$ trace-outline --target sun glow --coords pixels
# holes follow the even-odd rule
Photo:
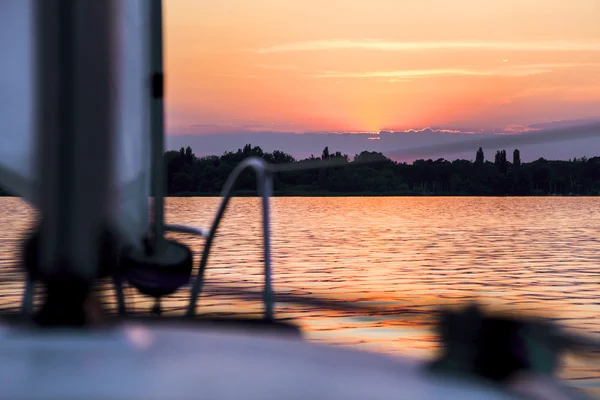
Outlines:
[[[167,126],[169,131],[184,129],[192,133],[264,131],[306,132],[311,131],[376,131],[386,126],[405,129],[429,126],[471,125],[472,131],[555,120],[595,117],[600,106],[600,82],[596,76],[600,65],[600,32],[596,29],[600,10],[598,0],[547,0],[542,8],[537,0],[509,0],[498,2],[430,0],[420,3],[391,0],[327,0],[289,3],[272,0],[232,0],[222,4],[197,0],[166,1]],[[504,27],[500,30],[481,29],[482,25]],[[195,132],[191,126],[205,126]]]

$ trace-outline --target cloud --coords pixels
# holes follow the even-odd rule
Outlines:
[[[166,148],[177,150],[181,147],[191,146],[197,155],[219,154],[240,148],[249,143],[260,146],[265,151],[282,150],[290,153],[296,157],[301,158],[320,153],[324,147],[347,154],[357,154],[364,150],[388,153],[399,155],[392,149],[422,149],[403,156],[403,161],[411,161],[418,158],[436,158],[443,157],[447,159],[464,158],[468,159],[473,158],[478,147],[482,145],[488,155],[498,149],[504,148],[507,150],[519,147],[523,160],[534,160],[540,157],[551,159],[565,159],[585,156],[592,157],[600,146],[600,139],[596,131],[591,130],[588,121],[560,121],[543,124],[521,125],[520,127],[503,125],[496,130],[480,129],[473,127],[439,127],[440,131],[447,129],[452,131],[460,129],[462,133],[432,132],[421,134],[399,131],[381,131],[379,135],[306,133],[302,134],[266,132],[240,132],[229,134],[194,134],[166,135]],[[564,138],[576,136],[580,139],[562,143],[543,143],[540,135],[546,134],[555,139],[560,136]],[[543,128],[539,131],[515,134],[514,131],[532,130],[530,128]],[[478,134],[468,136],[466,130],[478,130]],[[581,126],[582,130],[576,127]]]
[[[258,75],[248,74],[219,74],[215,75],[215,76],[223,78],[242,79],[255,79],[260,77]]]
[[[261,64],[255,64],[254,66],[258,68],[273,70],[290,71],[297,71],[301,69],[297,66],[293,65],[281,65]]]
[[[568,41],[538,41],[506,42],[460,41],[416,41],[412,42],[392,41],[383,41],[370,39],[360,40],[333,39],[327,40],[306,41],[287,43],[254,50],[254,52],[263,54],[285,52],[319,51],[356,49],[386,51],[437,51],[460,50],[479,50],[522,51],[600,51],[600,42]]]
[[[416,129],[415,128],[407,129],[406,129],[401,132],[411,132],[415,133],[424,132],[432,132],[453,133],[462,133],[462,131],[454,129],[439,129],[428,127],[424,127],[426,128]]]
[[[386,81],[389,83],[397,83],[412,82],[412,80],[410,79],[403,79],[395,78],[391,78]]]
[[[596,67],[600,66],[600,63],[539,63],[535,64],[529,64],[515,65],[511,65],[510,68],[518,69],[537,68],[568,68],[591,67]]]
[[[572,68],[590,66],[596,66],[600,64],[582,63],[549,63],[545,64],[531,64],[504,66],[497,68],[452,68],[430,69],[400,70],[377,71],[355,72],[327,71],[311,75],[312,77],[319,78],[389,78],[388,82],[392,83],[408,79],[422,78],[440,76],[497,76],[518,77],[534,75],[552,72],[557,69],[564,68]]]
[[[536,128],[529,125],[513,124],[509,125],[507,125],[504,129],[504,133],[510,133],[517,134],[525,132],[538,131],[542,129],[540,128]]]
[[[237,134],[241,133],[248,134],[269,131],[276,132],[281,131],[270,126],[258,124],[249,124],[230,122],[223,122],[225,123],[203,124],[197,124],[173,126],[169,126],[168,129],[171,134],[181,135],[196,134]]]
[[[497,72],[492,71],[469,69],[421,69],[417,70],[403,70],[381,71],[353,72],[328,71],[312,75],[313,77],[320,78],[389,78],[399,80],[402,78],[416,78],[434,76],[466,76],[471,75],[478,76],[497,75]],[[523,72],[517,72],[517,74],[523,75]]]

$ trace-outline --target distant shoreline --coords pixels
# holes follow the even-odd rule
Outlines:
[[[303,162],[309,163],[305,169],[285,171],[273,175],[273,196],[278,197],[416,197],[532,197],[575,196],[596,197],[600,195],[600,157],[574,159],[567,161],[550,161],[542,158],[528,163],[521,162],[521,152],[514,148],[511,162],[505,149],[496,151],[493,162],[486,161],[484,152],[481,146],[475,153],[475,160],[419,159],[411,164],[396,162],[379,153],[364,151],[351,158],[347,155],[324,148],[321,156],[299,161],[281,151],[266,153],[260,148],[246,144],[244,148],[218,156],[196,157],[190,147],[176,151],[169,151],[164,154],[165,170],[165,197],[218,197],[231,174],[246,157],[259,157],[274,165],[296,163],[301,168]],[[257,197],[257,181],[255,172],[247,169],[238,175],[233,196],[248,197]],[[319,162],[334,163],[334,167],[319,167]],[[0,188],[0,196],[9,195],[5,189]]]
[[[325,147],[320,157],[299,160],[281,151],[266,153],[260,148],[246,144],[243,149],[218,155],[197,158],[190,147],[165,153],[167,195],[175,197],[196,197],[217,196],[232,172],[247,157],[254,156],[276,165],[296,162],[300,168],[303,162],[312,163],[312,168],[276,173],[273,178],[274,197],[346,197],[369,196],[379,197],[402,196],[484,196],[489,197],[575,195],[600,196],[600,157],[574,159],[567,161],[552,161],[541,158],[533,162],[523,163],[519,149],[512,150],[512,157],[504,150],[495,151],[493,162],[486,160],[483,148],[474,149],[474,160],[419,159],[411,164],[396,162],[379,153],[364,151],[352,158],[340,152],[334,152]],[[235,184],[236,196],[256,196],[256,175],[249,169],[240,174]],[[318,169],[318,162],[335,162],[335,167]]]

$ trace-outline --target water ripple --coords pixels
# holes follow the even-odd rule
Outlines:
[[[600,269],[599,234],[600,199],[594,198],[275,198],[272,203],[274,285],[277,293],[310,294],[380,306],[383,311],[374,316],[357,316],[345,312],[277,302],[278,317],[295,319],[305,330],[309,339],[338,345],[370,348],[375,351],[431,357],[439,347],[431,331],[433,321],[421,315],[441,305],[458,305],[476,299],[491,307],[550,317],[566,327],[600,336]],[[259,199],[237,197],[232,202],[215,241],[207,275],[208,283],[231,283],[259,291],[262,283],[260,209]],[[22,273],[16,267],[20,241],[36,217],[20,199],[2,198],[0,202],[0,309],[16,309],[22,289]],[[209,227],[219,202],[218,198],[168,198],[166,217],[169,222]],[[198,312],[259,315],[262,310],[260,300],[244,302],[210,290],[199,301]],[[568,357],[561,374],[577,387],[600,396],[600,364]],[[167,299],[164,304],[170,313],[182,313],[188,296],[186,287]],[[175,233],[172,237],[191,245],[197,261],[204,241]],[[137,310],[148,310],[153,303],[141,295],[133,295],[128,302]],[[393,318],[393,308],[416,312],[409,319]]]

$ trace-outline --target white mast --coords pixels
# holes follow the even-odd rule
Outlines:
[[[151,151],[152,189],[154,198],[153,213],[153,221],[154,251],[162,251],[164,246],[163,240],[164,230],[164,212],[165,176],[163,172],[164,167],[164,83],[163,60],[163,38],[162,15],[162,0],[150,0],[150,25],[150,50],[150,62],[152,78],[151,99],[150,111],[151,115]]]

